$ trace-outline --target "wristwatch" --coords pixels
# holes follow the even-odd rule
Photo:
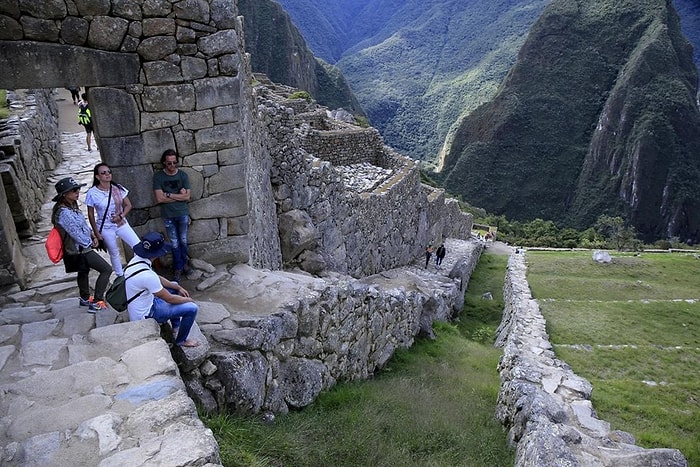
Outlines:
[[[166,193],[166,197],[169,198],[171,198],[171,193],[167,192],[169,193]]]

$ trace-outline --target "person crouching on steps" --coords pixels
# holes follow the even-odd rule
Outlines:
[[[162,234],[155,232],[149,232],[133,248],[135,255],[127,265],[127,273],[125,277],[126,298],[136,297],[128,305],[129,321],[135,321],[149,318],[153,318],[160,324],[170,321],[172,326],[176,345],[187,347],[195,347],[199,345],[199,341],[187,339],[196,317],[198,310],[198,306],[191,298],[189,292],[176,282],[169,281],[152,270],[152,260],[171,252],[172,246],[166,242]],[[145,272],[136,274],[139,270],[145,270]]]
[[[131,248],[141,240],[129,224],[126,216],[132,208],[131,202],[128,198],[128,190],[123,186],[113,182],[111,169],[106,163],[98,163],[93,170],[93,185],[87,192],[85,202],[88,208],[88,217],[94,233],[99,241],[103,241],[104,245],[109,254],[112,266],[116,275],[120,276],[124,274],[117,239],[122,239]]]
[[[56,183],[55,187],[57,194],[53,199],[55,203],[52,212],[52,222],[59,230],[63,241],[64,255],[63,259],[66,272],[77,272],[77,283],[80,295],[79,305],[88,307],[88,312],[94,313],[107,307],[104,301],[104,296],[112,270],[111,266],[92,248],[98,245],[98,241],[77,205],[81,187],[87,185],[78,183],[75,179],[68,177],[60,180]],[[89,275],[90,268],[96,270],[99,274],[94,286],[94,299],[90,298]]]

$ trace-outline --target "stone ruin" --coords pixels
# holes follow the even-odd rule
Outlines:
[[[121,0],[22,2],[0,0],[0,88],[30,90],[9,94],[12,100],[26,99],[26,116],[14,117],[8,136],[3,132],[0,201],[0,287],[16,283],[25,289],[34,266],[22,256],[22,239],[41,237],[36,221],[45,192],[30,194],[60,158],[55,109],[48,88],[87,87],[101,156],[112,167],[116,179],[126,181],[134,209],[129,219],[138,233],[163,229],[150,184],[163,149],[175,147],[192,182],[190,255],[218,272],[212,279],[211,293],[237,297],[234,308],[202,301],[196,334],[206,344],[194,349],[172,349],[187,393],[205,410],[281,413],[310,404],[323,391],[338,382],[368,377],[385,364],[396,349],[410,346],[418,335],[431,333],[432,321],[450,319],[461,310],[466,284],[481,251],[480,244],[467,242],[463,256],[444,278],[432,280],[410,267],[429,242],[469,238],[473,219],[442,191],[420,184],[419,164],[386,147],[377,131],[347,122],[347,115],[317,106],[313,101],[289,98],[294,90],[252,74],[244,51],[242,27],[233,0],[150,0],[127,2]],[[49,379],[71,380],[73,368],[108,364],[121,368],[125,354],[141,354],[154,345],[152,328],[142,335],[144,323],[120,323],[129,331],[96,329],[79,335],[65,320],[75,320],[66,301],[53,304],[5,307],[0,320],[3,365],[13,370],[26,345],[42,350],[31,366]],[[99,433],[102,464],[114,465],[149,454],[148,432],[119,432],[134,426],[141,415],[124,413],[90,429]],[[63,434],[37,435],[9,430],[3,453],[7,459],[20,459],[40,444],[48,457],[76,449],[75,434],[67,426]],[[6,384],[12,408],[38,396],[28,378]],[[134,351],[98,347],[106,334],[132,332],[147,342],[133,341]],[[209,436],[203,435],[207,461],[216,463]],[[116,401],[128,378],[103,395]],[[120,316],[103,314],[99,326],[120,322]],[[19,424],[13,412],[2,419],[9,428]],[[139,377],[160,374],[157,370],[137,368]],[[182,402],[182,415],[191,415],[193,405]],[[174,397],[182,392],[176,383],[170,383]],[[14,371],[11,378],[24,378],[27,373]],[[102,434],[114,441],[104,448]],[[70,361],[53,359],[68,352]],[[23,291],[7,294],[19,300]],[[172,376],[172,367],[158,370]],[[144,381],[130,380],[135,389]]]

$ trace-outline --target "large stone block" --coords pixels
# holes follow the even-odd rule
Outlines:
[[[113,88],[98,87],[90,89],[90,97],[93,108],[95,124],[98,129],[101,137],[130,136],[139,135],[139,112],[134,97],[130,94],[122,90]]]
[[[128,30],[129,23],[127,19],[103,16],[97,16],[91,21],[88,36],[88,45],[95,48],[111,51],[118,51],[125,36]]]
[[[145,111],[153,112],[168,111],[190,111],[195,109],[195,88],[189,84],[178,84],[180,85],[162,86],[148,86],[144,87],[144,92],[142,96],[143,107]]]
[[[85,86],[105,86],[137,83],[140,66],[137,55],[100,51],[67,45],[40,43],[28,41],[10,41],[0,44],[0,63],[12,63],[12,66],[3,68],[3,85],[9,89],[19,89],[57,87],[63,87],[68,83],[81,83]],[[35,64],[42,64],[38,68]]]
[[[247,197],[244,189],[238,189],[213,195],[206,198],[194,201],[190,203],[190,214],[193,219],[218,218],[221,217],[235,217],[245,215],[248,210]]]
[[[201,38],[198,42],[199,50],[209,56],[217,56],[225,54],[236,53],[239,47],[237,34],[235,30],[229,29],[212,34]]]
[[[143,112],[141,115],[141,131],[145,131],[171,127],[179,123],[179,112],[152,112],[154,113]]]
[[[206,0],[183,0],[174,4],[174,10],[178,19],[183,20],[189,20],[204,24],[210,23],[209,22],[210,15],[209,4]]]
[[[218,239],[220,232],[219,221],[215,219],[205,219],[201,220],[193,220],[188,230],[188,241],[193,244],[212,241]]]
[[[147,84],[151,85],[155,85],[167,83],[180,82],[184,81],[180,71],[180,67],[174,64],[164,60],[150,62],[144,63],[143,68],[146,78]]]
[[[12,18],[4,15],[0,15],[0,40],[18,40],[22,39],[23,35],[22,27],[19,22]]]
[[[128,166],[133,165],[138,166],[145,163],[143,139],[139,136],[131,136],[127,137],[105,137],[100,139],[100,151],[103,158],[111,167]]]
[[[219,29],[231,28],[235,28],[240,25],[237,24],[238,12],[236,8],[235,2],[231,2],[230,0],[212,0],[210,6],[210,12],[212,21],[216,24]]]
[[[124,167],[116,167],[112,166],[113,174],[113,179],[117,182],[123,184],[129,191],[129,198],[134,208],[139,209],[152,206],[155,201],[152,188],[152,181],[154,172],[153,167],[150,165],[131,165]]]
[[[89,27],[88,21],[83,18],[70,16],[64,19],[61,30],[61,37],[66,43],[76,45],[82,45],[86,43]],[[2,30],[1,26],[0,30]]]
[[[198,258],[215,265],[218,264],[235,264],[248,263],[250,256],[250,240],[248,236],[230,236],[225,238],[209,242],[198,244],[191,244],[189,250],[190,257],[194,258]]]
[[[226,105],[238,104],[240,91],[240,79],[237,77],[216,77],[197,80],[194,83],[198,110],[206,109]]]
[[[206,128],[195,132],[195,140],[197,151],[205,151],[220,150],[243,145],[243,137],[242,130],[239,124],[231,123],[232,124],[218,125],[210,128]]]
[[[212,194],[225,192],[233,189],[244,188],[246,183],[245,172],[245,168],[243,164],[237,164],[239,165],[224,166],[220,168],[218,173],[209,178],[208,185],[208,191],[210,195]]]
[[[138,47],[137,50],[138,54],[145,60],[149,61],[160,60],[175,52],[177,48],[177,44],[176,39],[172,36],[157,36],[144,39]]]
[[[142,133],[143,145],[143,160],[154,163],[159,162],[163,151],[170,148],[175,148],[175,141],[172,132],[168,129],[160,129]]]

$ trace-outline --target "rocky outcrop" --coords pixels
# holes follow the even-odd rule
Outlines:
[[[628,433],[610,429],[610,424],[598,418],[590,400],[592,385],[586,380],[576,375],[566,363],[556,358],[545,329],[545,321],[536,302],[532,298],[526,278],[525,253],[516,253],[510,257],[504,287],[505,306],[502,323],[497,331],[496,345],[504,349],[499,365],[501,383],[496,417],[507,427],[509,441],[517,448],[516,467],[561,465],[580,466],[650,466],[687,467],[688,463],[682,453],[675,449],[644,449],[635,445],[634,437]]]

